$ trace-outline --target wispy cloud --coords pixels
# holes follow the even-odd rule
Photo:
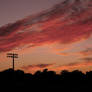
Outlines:
[[[91,66],[92,66],[92,58],[88,59],[90,58],[86,58],[86,59],[83,60],[85,61],[79,62],[71,63],[63,65],[49,64],[42,64],[34,65],[30,65],[22,67],[22,69],[23,69],[28,72],[33,73],[34,73],[39,70],[42,71],[44,69],[52,70],[58,72],[58,73],[62,71],[63,70],[73,70],[81,68],[85,68]]]
[[[82,56],[87,56],[92,55],[92,48],[88,48],[85,50],[80,52],[80,54],[84,55]]]
[[[69,2],[64,2],[56,5],[52,8],[35,15],[31,16],[28,17],[22,20],[17,21],[16,23],[10,24],[7,25],[0,28],[0,51],[3,52],[11,50],[17,47],[23,46],[27,44],[33,44],[32,47],[35,46],[33,47],[40,45],[54,43],[66,44],[70,44],[78,41],[88,39],[92,34],[92,8],[88,6],[87,5],[85,6],[90,8],[86,9],[82,7],[84,7],[83,3],[80,2],[79,6],[76,1],[71,3]],[[77,7],[79,8],[76,8]]]
[[[51,69],[57,72],[59,72],[63,70],[74,70],[82,68],[80,69],[85,68],[86,68],[90,66],[92,66],[92,60],[90,61],[86,61],[82,62],[72,63],[66,65],[62,65],[55,68],[53,68]]]
[[[88,61],[86,62],[92,61],[92,57],[86,57],[84,58],[80,59],[86,61]]]
[[[46,68],[49,68],[54,66],[54,64],[35,64],[37,65],[32,65],[24,66],[21,68],[28,72],[34,73],[35,72],[38,70],[42,70]]]
[[[27,68],[36,68],[34,67],[42,68],[46,68],[54,65],[52,64],[39,64],[35,65],[29,65],[26,67],[22,67],[26,69]]]

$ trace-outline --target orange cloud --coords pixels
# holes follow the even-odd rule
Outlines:
[[[86,67],[84,68],[91,66],[92,66],[92,58],[86,58],[85,57],[84,62],[71,63],[66,65],[58,65],[60,66],[53,64],[45,64],[31,65],[22,67],[22,69],[23,69],[27,72],[34,73],[39,70],[42,71],[42,70],[47,68],[49,70],[56,71],[58,73],[62,71],[63,70],[73,70],[81,68],[82,68]]]
[[[92,62],[80,62],[78,63],[72,63],[67,65],[63,65],[58,67],[54,69],[51,69],[55,71],[67,70],[71,70],[78,69],[82,67],[82,68],[85,67],[92,66]]]
[[[59,55],[66,56],[70,55],[70,53],[56,53]]]

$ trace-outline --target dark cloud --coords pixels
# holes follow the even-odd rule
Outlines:
[[[92,57],[86,57],[84,58],[83,58],[80,60],[89,61],[87,62],[92,61]]]
[[[35,73],[36,71],[41,70],[52,67],[55,65],[53,64],[35,64],[37,65],[33,65],[23,66],[22,69],[26,71],[31,73]]]
[[[80,54],[85,55],[83,56],[87,56],[92,55],[92,48],[88,48],[85,50],[80,52]]]
[[[31,68],[29,69],[34,68],[47,68],[53,66],[55,64],[38,64],[36,65],[30,65],[22,67],[22,68],[26,69]]]

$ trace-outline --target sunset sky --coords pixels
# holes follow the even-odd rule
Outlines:
[[[17,53],[19,54],[19,58],[15,60],[15,68],[17,69],[21,69],[27,72],[33,73],[38,70],[42,70],[46,68],[56,71],[57,73],[64,69],[71,70],[78,69],[83,71],[83,72],[87,71],[92,70],[92,0],[0,0],[0,53],[0,70],[11,68],[12,64],[12,59],[6,57],[6,54],[12,52]]]

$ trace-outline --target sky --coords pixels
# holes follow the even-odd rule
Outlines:
[[[62,70],[67,70],[71,71],[76,69],[81,70],[84,72],[87,71],[92,70],[92,0],[40,0],[0,0],[0,52],[0,70],[2,70],[13,67],[12,66],[12,59],[6,57],[6,54],[11,52],[19,54],[19,58],[15,60],[15,68],[24,70],[26,72],[34,73],[35,71],[40,70],[42,71],[43,69],[48,68],[49,70],[53,70],[57,72],[58,73]]]

